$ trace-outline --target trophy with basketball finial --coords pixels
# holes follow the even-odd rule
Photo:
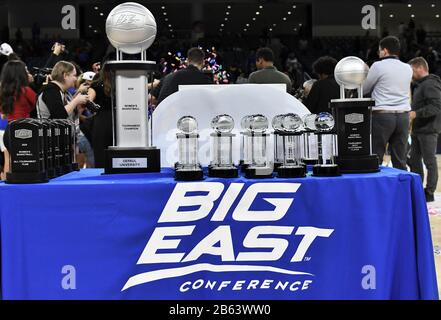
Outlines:
[[[156,36],[156,22],[151,12],[139,3],[128,2],[116,6],[109,14],[106,21],[106,33],[109,40],[116,50],[116,61],[107,62],[104,67],[104,72],[111,72],[112,86],[112,95],[113,145],[106,150],[105,174],[126,173],[160,172],[160,150],[152,146],[151,128],[150,123],[151,119],[148,112],[148,80],[157,67],[155,62],[147,61],[147,55],[146,51],[152,44]],[[139,55],[140,60],[123,60],[125,55]]]
[[[363,83],[367,76],[369,69],[362,59],[356,57],[350,56],[339,61],[335,68],[335,79],[340,86],[340,99],[334,99],[330,101],[330,106],[333,111],[336,125],[337,143],[338,148],[336,160],[341,173],[366,173],[379,171],[379,165],[378,156],[372,153],[372,107],[375,106],[375,100],[368,98],[363,98]],[[357,97],[353,98],[346,97],[346,89],[353,90],[357,89]]]

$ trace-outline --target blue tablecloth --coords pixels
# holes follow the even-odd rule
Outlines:
[[[99,169],[86,169],[57,178],[46,184],[22,185],[0,184],[1,270],[3,299],[438,299],[432,243],[426,205],[419,175],[383,167],[381,173],[351,175],[329,178],[251,180],[243,179],[207,179],[201,182],[177,183],[168,169],[158,174],[102,175]]]

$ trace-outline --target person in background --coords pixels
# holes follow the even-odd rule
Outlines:
[[[367,94],[371,93],[372,98],[375,100],[375,105],[372,109],[372,148],[374,153],[378,155],[380,165],[382,164],[386,146],[389,142],[390,151],[393,167],[403,170],[407,170],[406,159],[408,138],[410,102],[410,90],[412,78],[412,68],[406,63],[399,61],[400,47],[400,43],[399,39],[393,36],[389,36],[382,39],[379,44],[379,53],[380,61],[373,63],[369,70],[366,80],[363,85],[363,91]]]
[[[42,90],[38,97],[37,104],[37,112],[39,118],[52,119],[66,119],[68,118],[75,122],[78,117],[78,112],[77,107],[84,105],[89,99],[88,95],[81,94],[82,90],[78,90],[74,97],[67,91],[75,86],[77,78],[75,66],[70,63],[65,61],[59,61],[54,67],[51,74],[52,81],[47,84]]]
[[[256,66],[258,70],[250,74],[248,81],[249,83],[266,84],[278,84],[276,83],[286,84],[287,93],[292,93],[292,84],[291,80],[289,76],[277,70],[277,69],[274,65],[274,56],[273,51],[269,48],[265,47],[257,50],[256,55]]]
[[[111,79],[110,72],[103,67],[100,72],[99,78],[93,81],[88,91],[89,99],[101,107],[92,118],[91,129],[91,140],[94,156],[95,168],[103,168],[105,165],[105,151],[108,147],[113,145],[112,107],[111,98]]]
[[[412,101],[412,110],[409,114],[410,121],[413,121],[411,137],[410,165],[411,171],[419,174],[424,182],[424,172],[422,163],[422,159],[427,169],[427,181],[425,191],[426,202],[430,202],[434,201],[434,194],[437,186],[438,176],[438,171],[436,155],[438,136],[441,131],[441,79],[437,76],[429,73],[429,67],[427,62],[423,57],[418,57],[408,61],[413,70],[413,79],[415,84]]]
[[[29,118],[31,111],[35,108],[36,100],[36,93],[29,87],[28,76],[25,64],[19,60],[10,60],[3,66],[0,78],[0,111],[2,118],[7,119],[8,123],[15,120],[25,118]],[[5,147],[4,156],[5,160],[4,169],[2,173],[2,179],[4,179],[5,175],[9,170],[9,158],[8,149],[10,149],[8,145],[9,141],[8,132],[6,128],[4,138],[4,143]]]
[[[317,114],[321,112],[331,112],[329,106],[330,100],[340,98],[340,88],[334,77],[334,72],[337,61],[333,58],[328,56],[324,56],[315,61],[313,65],[313,71],[318,76],[319,80],[312,85],[311,90],[304,103],[311,113]]]
[[[0,47],[0,58],[4,56],[8,59],[4,62],[0,62],[0,71],[6,61],[17,60],[21,60],[21,58],[15,53],[10,45],[6,43],[3,43]],[[38,91],[35,85],[34,78],[32,74],[31,74],[28,69],[25,65],[27,75],[28,77],[29,86],[32,90],[36,92]]]
[[[77,135],[78,139],[77,144],[78,148],[77,161],[80,168],[86,167],[87,168],[92,168],[95,166],[94,162],[94,158],[93,149],[91,145],[91,135],[89,123],[91,122],[94,115],[91,111],[86,108],[79,108],[79,119],[80,123],[79,128],[80,130]],[[75,86],[76,90],[80,90],[84,93],[87,93],[92,83],[95,76],[94,72],[89,71],[84,73],[79,76]]]
[[[189,49],[187,53],[188,67],[175,72],[169,74],[162,79],[159,84],[160,88],[159,94],[157,98],[157,104],[159,105],[165,98],[174,93],[178,91],[179,85],[214,84],[211,78],[201,71],[204,65],[205,54],[202,49],[194,47],[194,48]]]
[[[80,140],[82,134],[79,127],[79,115],[82,111],[85,105],[89,101],[89,97],[87,94],[87,88],[79,88],[73,96],[69,91],[74,88],[77,78],[77,72],[75,66],[71,63],[64,61],[59,61],[54,67],[51,73],[51,77],[52,81],[47,84],[42,90],[38,97],[36,108],[38,118],[49,119],[68,119],[74,123],[75,127],[76,142]]]
[[[66,60],[65,59],[66,51],[65,46],[64,44],[57,42],[56,41],[52,47],[52,51],[45,65],[45,68],[52,68],[60,61]]]

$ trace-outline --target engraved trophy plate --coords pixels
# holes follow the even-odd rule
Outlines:
[[[45,166],[46,162],[44,158],[44,128],[36,119],[20,119],[10,123],[7,128],[8,146],[10,158],[10,171],[6,173],[6,183],[40,183],[49,181],[47,175]]]
[[[147,97],[147,76],[143,71],[129,70],[120,70],[116,72],[115,84],[117,93],[116,100],[116,134],[118,146],[123,147],[148,147],[148,110],[147,99],[141,99],[138,97]]]

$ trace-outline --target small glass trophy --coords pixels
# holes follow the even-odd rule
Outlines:
[[[203,172],[198,160],[198,153],[199,149],[198,142],[199,135],[197,131],[198,129],[198,125],[196,119],[191,116],[184,116],[179,119],[177,123],[177,127],[180,132],[176,134],[178,141],[178,146],[179,160],[175,167],[175,180],[189,181],[196,180],[203,180]]]
[[[283,163],[283,142],[284,140],[282,135],[283,131],[282,121],[285,114],[274,116],[272,122],[272,126],[274,130],[273,135],[274,133],[274,170],[276,173],[278,169]]]
[[[266,116],[258,114],[248,118],[245,124],[248,138],[244,142],[244,150],[249,150],[251,163],[245,170],[245,177],[250,179],[261,178],[268,178],[272,177],[273,167],[268,158],[267,145],[267,139],[270,134],[266,132],[268,128],[268,120]]]
[[[303,138],[303,163],[310,165],[314,165],[318,163],[317,147],[317,136],[314,134],[316,129],[315,124],[316,114],[307,114],[303,119],[303,125],[304,129]]]
[[[301,152],[302,122],[301,118],[296,114],[291,113],[284,116],[281,124],[283,131],[278,132],[283,141],[282,145],[283,165],[278,168],[277,172],[279,178],[291,178],[306,177],[306,169],[301,160]]]
[[[234,178],[238,176],[238,169],[234,166],[232,158],[232,138],[236,135],[230,132],[234,129],[234,121],[231,116],[225,114],[219,115],[214,118],[211,123],[211,127],[215,130],[210,136],[212,137],[211,152],[212,159],[209,167],[208,168],[208,175],[211,177],[230,178]]]
[[[249,124],[253,116],[251,115],[246,115],[248,116],[244,116],[241,120],[241,126],[242,132],[241,130],[240,151],[240,160],[239,165],[241,169],[241,171],[244,171],[251,163],[251,133],[245,128],[249,127]]]
[[[333,130],[335,124],[333,116],[329,113],[323,112],[316,116],[315,124],[316,128],[318,159],[318,164],[314,165],[313,170],[313,176],[339,176],[340,174],[339,166],[334,162],[335,152],[335,134]]]

